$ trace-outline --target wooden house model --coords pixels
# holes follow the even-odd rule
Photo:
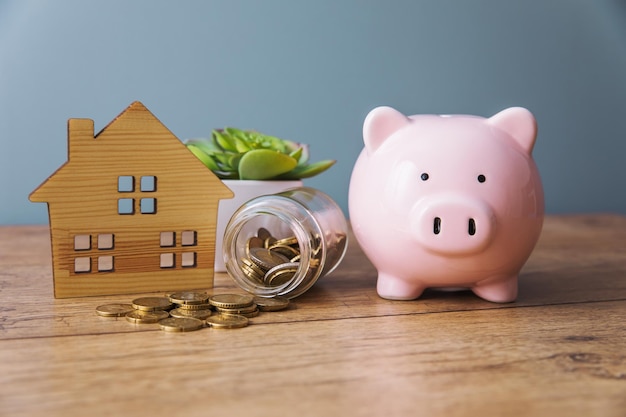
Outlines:
[[[31,202],[48,202],[51,239],[55,298],[209,288],[213,285],[216,222],[219,199],[232,198],[232,192],[207,168],[140,102],[134,102],[94,137],[94,121],[89,119],[69,119],[68,124],[68,161],[30,194]]]

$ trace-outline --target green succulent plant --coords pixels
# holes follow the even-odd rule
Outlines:
[[[228,127],[226,128],[213,130],[210,138],[192,139],[186,140],[185,144],[189,150],[221,179],[262,180],[296,180],[314,176],[330,168],[336,162],[332,160],[325,160],[309,164],[309,154],[308,145],[286,140],[252,131],[246,131]]]

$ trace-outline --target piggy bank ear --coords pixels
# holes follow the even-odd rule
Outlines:
[[[488,119],[488,123],[506,132],[530,155],[532,152],[537,133],[537,126],[535,118],[529,110],[521,107],[511,107],[500,112]]]
[[[376,150],[388,137],[401,128],[409,124],[410,119],[398,111],[390,107],[383,106],[373,109],[366,117],[363,127],[363,136],[366,149],[372,152]]]

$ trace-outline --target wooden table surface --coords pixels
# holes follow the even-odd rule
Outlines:
[[[65,299],[53,299],[49,237],[47,226],[0,226],[0,416],[174,415],[179,416],[510,416],[626,416],[626,217],[616,215],[548,216],[538,246],[521,273],[518,301],[508,304],[494,304],[480,300],[468,291],[455,293],[428,291],[416,301],[390,301],[379,298],[375,291],[376,272],[353,240],[342,266],[281,312],[262,313],[246,328],[234,330],[205,329],[183,334],[162,332],[157,325],[132,325],[123,319],[104,319],[94,313],[96,306],[111,302],[129,302],[134,295]],[[214,293],[237,291],[228,276],[218,273]]]

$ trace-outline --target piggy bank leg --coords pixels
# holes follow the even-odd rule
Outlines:
[[[389,274],[379,272],[378,276],[377,287],[378,295],[383,298],[393,300],[412,300],[417,298],[422,294],[425,289],[424,285],[418,282],[408,282],[405,280]]]
[[[516,274],[515,276],[503,279],[494,280],[492,279],[479,283],[471,289],[476,295],[490,302],[502,303],[511,302],[516,299],[518,290],[518,278]]]

